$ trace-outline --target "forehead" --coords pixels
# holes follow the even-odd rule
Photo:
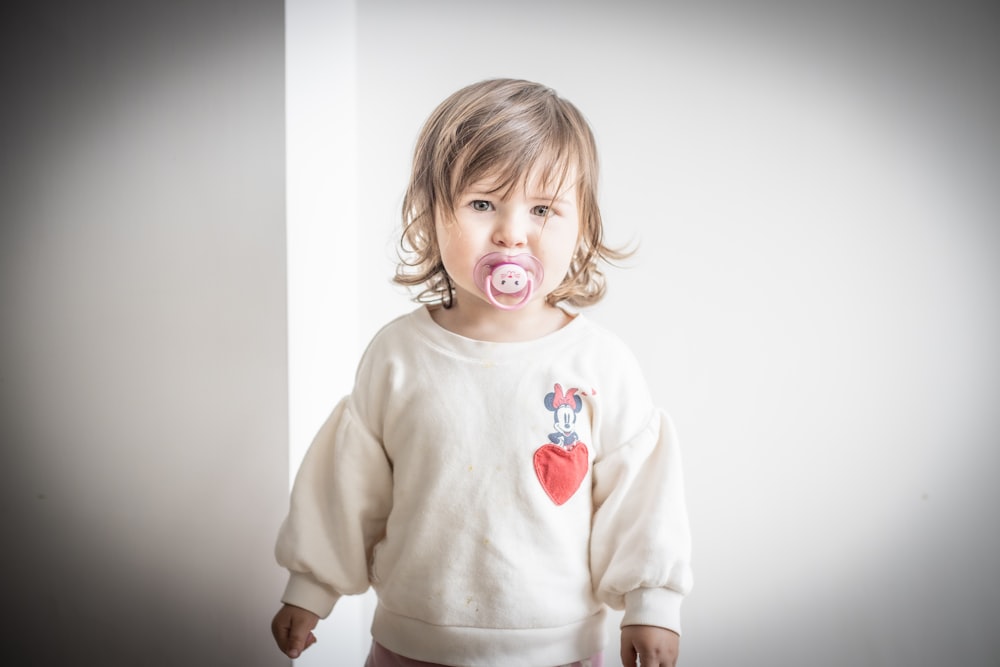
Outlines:
[[[509,167],[505,170],[500,168],[478,174],[470,174],[467,182],[458,184],[462,190],[489,193],[497,193],[506,198],[519,189],[530,195],[562,196],[576,189],[576,167],[566,161],[557,163],[541,160],[524,168],[516,169]]]

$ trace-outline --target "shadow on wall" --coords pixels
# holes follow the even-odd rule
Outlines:
[[[287,505],[287,377],[285,340],[283,12],[279,2],[211,0],[197,3],[63,3],[4,8],[0,51],[4,85],[0,262],[0,304],[4,313],[1,340],[0,530],[6,537],[1,578],[6,610],[0,632],[6,662],[27,665],[287,665],[270,640],[269,621],[283,579],[271,556],[277,526]]]

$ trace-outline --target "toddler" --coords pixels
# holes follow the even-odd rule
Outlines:
[[[606,608],[624,609],[620,651],[625,666],[673,666],[678,652],[681,599],[691,588],[689,533],[677,439],[669,417],[653,403],[638,362],[617,337],[573,309],[597,302],[605,291],[599,262],[624,256],[604,243],[597,199],[598,166],[595,142],[587,122],[575,107],[542,84],[502,78],[473,84],[452,94],[429,117],[419,137],[403,209],[402,258],[395,281],[418,289],[418,308],[386,325],[373,338],[359,363],[353,391],[336,406],[301,463],[276,548],[277,561],[291,573],[272,630],[280,650],[293,659],[316,640],[311,631],[342,595],[359,594],[372,585],[378,595],[367,667],[414,665],[541,667],[602,665]]]

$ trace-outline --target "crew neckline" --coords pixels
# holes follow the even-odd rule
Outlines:
[[[565,345],[569,339],[575,338],[585,326],[585,319],[582,313],[565,311],[571,318],[567,324],[552,332],[531,340],[502,342],[480,340],[467,337],[449,330],[437,323],[430,314],[430,306],[423,305],[411,312],[410,317],[414,320],[417,329],[429,344],[448,354],[478,360],[488,359],[494,362],[523,359],[525,355],[545,348]]]

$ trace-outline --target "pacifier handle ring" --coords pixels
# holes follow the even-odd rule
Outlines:
[[[484,290],[493,306],[505,310],[516,310],[523,306],[527,301],[533,292],[534,280],[530,273],[527,273],[527,277],[528,283],[524,289],[524,293],[522,297],[518,302],[509,305],[503,304],[496,300],[494,295],[491,277],[491,273],[486,273],[484,280]]]

